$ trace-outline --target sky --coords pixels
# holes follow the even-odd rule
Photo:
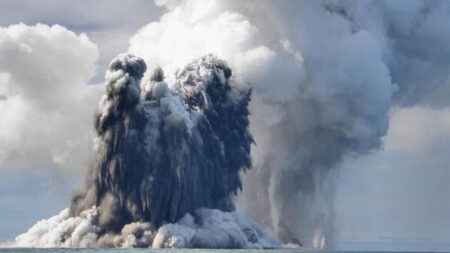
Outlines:
[[[388,134],[384,139],[384,147],[381,151],[356,160],[348,161],[343,164],[339,175],[336,205],[338,216],[338,224],[342,247],[353,247],[362,249],[368,246],[363,244],[352,245],[351,241],[363,241],[370,242],[373,249],[422,250],[448,251],[449,243],[448,239],[450,223],[449,219],[450,205],[447,197],[449,192],[448,179],[450,175],[448,168],[449,161],[448,154],[448,127],[450,114],[448,109],[432,110],[417,107],[395,111],[391,116],[391,127]]]
[[[174,11],[177,1],[130,0],[126,2],[115,0],[88,1],[58,0],[27,1],[23,0],[0,0],[0,113],[0,187],[0,240],[8,240],[25,231],[37,221],[51,216],[68,206],[72,192],[82,185],[90,160],[91,124],[95,108],[103,91],[104,73],[108,64],[117,54],[128,51],[145,52],[150,47],[158,48],[167,55],[175,55],[181,60],[202,51],[196,48],[198,37],[215,45],[208,48],[213,52],[223,50],[223,56],[238,68],[237,73],[263,85],[256,87],[256,94],[273,94],[276,101],[289,101],[294,90],[289,78],[283,79],[286,86],[265,85],[264,80],[271,80],[271,74],[263,77],[247,71],[255,62],[250,53],[257,52],[271,59],[273,51],[280,56],[262,68],[272,70],[291,75],[293,81],[308,82],[308,71],[314,67],[320,73],[328,68],[315,66],[325,62],[320,60],[302,68],[299,63],[315,57],[315,51],[304,38],[290,38],[293,45],[283,43],[277,47],[265,42],[274,29],[253,13],[240,12],[249,16],[248,20],[238,16],[223,16],[211,26],[242,37],[222,38],[220,32],[211,36],[200,37],[209,26],[202,24],[189,33],[189,25],[183,30],[160,32],[156,26],[143,27],[159,20],[163,29],[176,21],[190,23],[176,16],[183,12]],[[396,40],[397,45],[380,50],[390,73],[385,75],[397,80],[399,91],[405,89],[402,83],[411,83],[412,88],[398,94],[390,108],[378,107],[387,111],[385,116],[389,126],[385,135],[381,134],[379,147],[369,149],[361,155],[345,156],[330,176],[335,184],[334,213],[335,240],[337,249],[407,250],[450,251],[450,202],[448,198],[450,173],[450,85],[448,81],[450,52],[439,43],[448,41],[445,32],[440,33],[436,24],[446,27],[450,26],[448,7],[435,23],[430,22],[419,39],[410,42],[411,48],[403,47],[402,40],[408,40],[407,34]],[[303,27],[294,22],[302,35],[323,41],[317,42],[327,48],[327,38],[340,38],[339,31],[345,24],[332,26],[318,17]],[[362,17],[360,26],[368,26],[373,34],[348,47],[340,47],[343,53],[369,40],[367,49],[375,51],[384,44],[378,40],[376,46],[369,43],[379,27]],[[401,6],[389,6],[390,10],[403,9],[396,17],[400,31],[414,22],[405,17],[414,12],[414,7]],[[160,53],[141,53],[171,70],[175,68]],[[163,33],[161,41],[145,41],[155,31]],[[310,24],[321,24],[324,32],[307,30]],[[185,42],[193,48],[189,53],[176,50]],[[443,34],[434,41],[425,40],[436,33]],[[378,71],[368,73],[384,75],[386,68],[380,67]],[[392,48],[403,55],[390,58]],[[413,51],[420,55],[412,60],[407,56]],[[227,22],[235,23],[239,29],[232,29]],[[181,40],[172,35],[185,32]],[[171,16],[161,17],[166,11],[173,11]],[[368,60],[378,60],[377,56],[367,55]],[[233,49],[246,57],[235,57]],[[241,10],[237,3],[230,10]],[[162,47],[169,40],[173,47]],[[335,59],[346,58],[338,53]],[[280,31],[289,35],[290,29]],[[200,15],[198,7],[191,7]],[[259,43],[272,46],[258,47]],[[437,54],[434,48],[442,48]],[[375,99],[374,104],[383,102]]]

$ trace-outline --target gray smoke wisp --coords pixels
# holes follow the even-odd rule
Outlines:
[[[199,58],[177,72],[175,82],[170,84],[164,82],[164,74],[161,68],[156,68],[149,81],[141,85],[141,79],[147,67],[142,59],[125,53],[113,60],[106,74],[106,94],[102,99],[95,117],[95,135],[94,144],[96,160],[88,176],[86,188],[74,196],[70,208],[50,219],[37,224],[27,232],[16,239],[16,246],[69,247],[131,247],[261,248],[280,247],[279,243],[255,223],[244,218],[235,212],[231,199],[241,188],[239,172],[251,168],[250,149],[254,139],[249,131],[248,108],[251,92],[248,87],[234,83],[231,70],[225,62],[211,55]]]

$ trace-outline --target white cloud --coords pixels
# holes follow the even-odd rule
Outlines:
[[[297,89],[304,77],[303,63],[300,53],[294,51],[278,40],[270,41],[260,33],[259,28],[253,25],[247,17],[237,12],[230,11],[221,1],[185,1],[177,7],[169,0],[168,6],[175,9],[163,15],[159,22],[153,22],[143,27],[130,40],[130,52],[144,58],[150,71],[158,65],[164,68],[170,79],[176,69],[180,68],[193,59],[209,53],[212,53],[227,61],[236,77],[252,84],[257,91],[283,101],[291,99],[295,96]],[[159,0],[159,4],[167,3]]]
[[[0,100],[0,160],[2,165],[0,170],[30,167],[37,164],[69,170],[77,170],[85,171],[90,145],[90,132],[94,110],[102,87],[87,86],[87,82],[95,74],[95,63],[98,58],[98,51],[96,46],[83,34],[78,35],[58,25],[50,26],[40,24],[33,26],[18,24],[0,29],[0,70],[1,76],[0,91],[5,99]]]
[[[0,2],[0,26],[7,26],[21,22],[31,26],[37,23],[62,25],[72,31],[87,33],[92,41],[99,45],[100,57],[98,64],[101,71],[95,78],[94,82],[100,82],[103,78],[103,74],[106,70],[109,61],[119,54],[125,52],[128,46],[128,39],[141,27],[149,22],[158,18],[162,12],[162,8],[157,7],[151,0],[129,0],[125,2],[117,0],[75,1],[45,0],[36,1],[20,0],[4,0]]]

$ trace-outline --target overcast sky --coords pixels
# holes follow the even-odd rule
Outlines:
[[[16,0],[0,0],[0,64],[0,82],[11,82],[11,75],[16,85],[14,91],[21,97],[10,108],[11,115],[0,118],[0,139],[10,144],[0,145],[0,240],[8,240],[25,231],[39,219],[48,218],[69,205],[71,192],[82,185],[89,161],[90,133],[92,114],[103,87],[85,88],[89,85],[102,83],[106,66],[113,57],[128,50],[130,38],[143,26],[159,19],[165,10],[149,0],[133,0],[127,1],[111,0],[42,0],[38,1]],[[389,112],[389,132],[383,139],[382,149],[357,158],[347,158],[334,174],[337,186],[335,209],[338,248],[344,249],[419,250],[450,250],[450,155],[450,115],[448,70],[445,70],[446,79],[439,87],[426,95],[422,102],[407,107],[393,106]],[[33,58],[22,57],[19,51],[8,51],[11,45],[3,36],[8,33],[6,27],[20,23],[31,25],[39,23],[50,25],[57,24],[76,34],[60,36],[57,30],[54,35],[61,44],[74,42],[64,50],[64,54],[45,57],[53,50],[60,50],[58,44],[48,46],[38,33],[27,31],[44,53]],[[80,66],[87,66],[69,81],[67,75],[53,75],[54,62],[62,63],[58,68],[71,70]],[[62,93],[56,101],[46,95],[60,87],[71,89],[71,94]],[[65,62],[66,54],[81,55],[79,64]],[[0,84],[0,103],[6,102],[7,87]],[[18,139],[27,146],[22,149],[13,149]],[[80,33],[85,33],[90,41],[85,42]],[[63,145],[51,138],[66,140]],[[61,100],[67,101],[63,107],[59,106]],[[26,46],[19,45],[22,50],[29,50]],[[27,116],[24,120],[17,112]],[[28,129],[38,124],[40,128]]]

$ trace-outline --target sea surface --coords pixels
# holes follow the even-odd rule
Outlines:
[[[118,249],[116,248],[112,249],[90,248],[79,249],[69,248],[54,248],[46,249],[38,248],[40,249],[26,248],[0,248],[0,253],[65,253],[217,253],[235,253],[233,252],[242,253],[316,253],[318,250],[291,249],[264,250],[242,249],[128,249]],[[328,251],[319,251],[322,253],[346,253],[348,252]]]
[[[298,249],[288,249],[266,250],[259,250],[237,249],[100,249],[96,248],[88,249],[75,249],[59,248],[43,249],[21,248],[0,248],[0,253],[70,253],[217,253],[264,253],[411,253],[413,252],[401,251],[334,251],[320,250]],[[426,253],[424,252],[414,251],[414,253]]]

